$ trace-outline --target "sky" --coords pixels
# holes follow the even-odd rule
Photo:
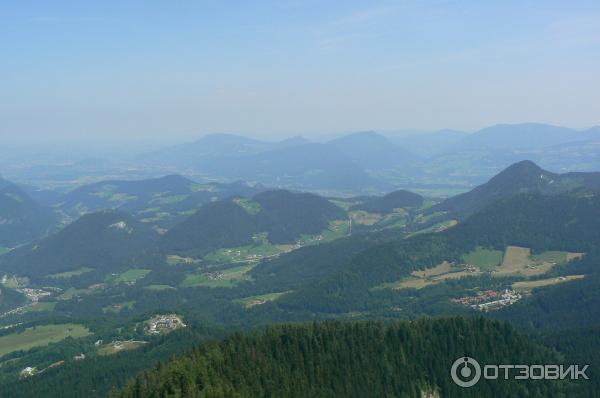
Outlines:
[[[362,130],[392,131],[406,128],[428,130],[448,128],[472,131],[491,124],[533,121],[582,128],[600,123],[600,1],[368,1],[286,0],[260,1],[111,0],[47,1],[9,0],[0,2],[0,142],[22,144],[155,141],[180,141],[220,132],[275,138],[296,135],[310,136]]]

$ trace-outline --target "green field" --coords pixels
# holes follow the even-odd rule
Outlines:
[[[292,245],[274,245],[265,240],[255,239],[257,243],[250,245],[231,248],[225,248],[219,249],[210,253],[204,257],[204,260],[213,263],[220,263],[243,262],[257,261],[265,257],[266,257],[278,254],[291,250]]]
[[[182,288],[191,287],[212,287],[210,288],[224,287],[228,288],[233,287],[242,281],[250,281],[253,279],[247,274],[256,264],[250,264],[231,268],[214,272],[188,274],[181,284]]]
[[[259,213],[261,209],[260,203],[249,200],[251,199],[241,198],[235,198],[233,201],[240,206],[246,210],[249,214],[254,215]]]
[[[347,236],[349,232],[350,224],[349,220],[336,220],[330,222],[328,229],[323,231],[320,235],[302,235],[298,242],[301,245],[310,245],[325,242],[331,241]]]
[[[76,324],[52,324],[48,325],[43,325],[29,328],[20,333],[11,334],[0,337],[0,357],[11,352],[30,349],[34,347],[44,346],[56,342],[60,341],[70,336],[74,338],[89,336],[91,333],[87,328],[82,325]]]
[[[116,192],[114,191],[118,188],[114,185],[108,184],[102,186],[100,190],[93,194],[97,196],[107,200],[111,202],[124,202],[131,201],[137,199],[137,196],[129,195],[125,193]]]
[[[57,297],[60,300],[69,300],[75,297],[78,297],[92,293],[90,289],[79,289],[71,287]]]
[[[497,266],[501,264],[503,257],[503,252],[496,250],[492,250],[481,247],[477,247],[475,250],[463,256],[463,260],[466,264],[473,265],[479,267],[483,271],[491,271]]]
[[[148,342],[142,341],[138,341],[130,340],[128,341],[115,341],[108,344],[102,345],[98,350],[98,355],[110,355],[115,354],[122,351],[131,350],[139,348]]]
[[[70,271],[59,273],[49,275],[50,278],[59,279],[63,279],[70,278],[72,277],[81,275],[85,273],[90,272],[94,270],[93,268],[85,267],[81,267],[81,268],[71,271]]]
[[[166,258],[167,265],[173,266],[181,264],[192,265],[197,263],[200,261],[189,257],[183,257],[176,255],[167,255]]]
[[[408,218],[408,215],[406,211],[402,209],[399,210],[385,216],[375,227],[382,228],[402,228],[406,226]]]
[[[531,255],[532,260],[539,262],[544,262],[560,264],[567,262],[567,252],[555,251],[548,251],[540,254]]]
[[[211,184],[193,184],[192,183],[191,188],[193,192],[219,192],[220,190],[215,186]]]
[[[159,284],[155,284],[151,285],[145,286],[143,288],[147,290],[162,291],[162,290],[175,289],[175,288],[169,285]]]
[[[171,217],[171,214],[167,212],[156,212],[158,213],[154,213],[152,217],[147,217],[140,220],[141,221],[145,223],[150,223],[159,221],[167,219]]]
[[[447,220],[449,221],[444,221],[436,224],[427,228],[420,230],[419,230],[408,235],[407,238],[417,235],[421,234],[430,233],[435,233],[443,231],[457,224],[457,220]]]
[[[528,281],[515,282],[512,286],[514,290],[521,291],[531,291],[532,289],[549,286],[570,281],[576,280],[584,278],[584,275],[571,275],[564,277],[558,277],[538,280]]]
[[[354,199],[330,199],[329,201],[339,207],[347,211],[354,205],[358,202]]]
[[[155,198],[150,201],[151,204],[156,204],[161,205],[178,203],[188,198],[188,195],[174,195],[170,196],[163,196]]]
[[[366,211],[360,210],[350,212],[350,217],[351,215],[352,220],[355,224],[371,226],[378,223],[383,217],[379,214],[375,213],[370,213]]]
[[[133,309],[134,305],[135,305],[135,301],[127,301],[129,302],[125,302],[112,305],[103,308],[103,312],[106,313],[120,313],[123,309],[127,308],[128,309]]]
[[[4,275],[1,280],[2,281],[2,285],[8,288],[14,289],[28,285],[30,281],[29,278],[25,277],[18,277],[14,276]]]
[[[402,289],[421,289],[433,284],[440,283],[438,282],[420,278],[412,277],[407,277],[395,282],[385,283],[378,286],[372,288],[373,291],[384,289],[395,289],[393,290]]]
[[[115,276],[111,276],[106,280],[115,283],[133,283],[138,280],[144,278],[151,271],[147,269],[131,269]]]
[[[32,312],[34,312],[53,311],[57,303],[55,302],[37,302],[28,306],[23,309],[23,313]]]
[[[262,295],[252,296],[240,299],[234,301],[242,305],[246,308],[250,308],[254,306],[263,304],[267,302],[274,301],[286,294],[292,291],[286,291],[284,292],[271,293]]]

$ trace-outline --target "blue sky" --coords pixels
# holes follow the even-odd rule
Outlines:
[[[536,121],[584,128],[600,121],[600,1],[334,1],[292,0],[270,1],[82,1],[36,1],[18,0],[0,2],[0,136],[4,142],[135,140],[184,140],[215,131],[274,137],[302,134],[307,136],[345,131],[448,128],[472,130],[494,123]]]

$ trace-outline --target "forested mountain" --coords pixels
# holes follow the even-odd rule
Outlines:
[[[358,323],[330,322],[291,326],[274,326],[257,335],[237,334],[221,342],[202,345],[191,353],[145,373],[137,378],[122,392],[114,397],[131,398],[175,396],[182,397],[252,397],[265,396],[288,397],[418,397],[429,396],[452,397],[541,397],[558,396],[570,392],[572,397],[578,396],[575,387],[564,383],[510,380],[490,381],[482,379],[476,386],[468,389],[458,387],[451,380],[449,370],[456,359],[468,355],[484,363],[553,363],[558,360],[550,351],[520,335],[507,325],[482,319],[451,318],[386,324],[376,322]]]
[[[62,272],[73,271],[84,267],[109,272],[128,268],[132,266],[132,261],[135,256],[152,247],[152,243],[157,240],[158,234],[147,225],[138,221],[126,213],[115,211],[103,211],[83,216],[60,231],[38,242],[32,243],[14,250],[0,257],[0,270],[34,278]]]
[[[193,215],[167,232],[161,239],[160,246],[166,251],[176,253],[185,253],[189,255],[202,256],[215,249],[242,246],[252,243],[257,234],[266,233],[266,239],[273,244],[293,243],[304,234],[317,234],[328,228],[330,221],[347,218],[345,212],[327,200],[313,194],[297,193],[281,190],[264,192],[256,195],[250,200],[241,200],[235,199],[213,202],[202,207]]]
[[[135,209],[144,209],[152,204],[152,199],[162,196],[189,195],[192,191],[193,181],[178,175],[170,175],[161,178],[132,181],[106,181],[82,186],[71,191],[56,200],[56,204],[64,211],[70,214],[75,212],[80,213],[92,212],[104,209],[114,208]]]
[[[557,195],[523,194],[495,202],[445,233],[456,244],[463,242],[472,242],[481,246],[502,248],[508,245],[528,247],[538,251],[549,250],[563,250],[581,252],[588,252],[600,245],[600,193],[591,193],[586,195],[571,195],[567,194]]]
[[[391,306],[395,303],[406,305],[405,298],[388,291],[371,290],[384,283],[390,283],[410,277],[412,272],[437,266],[445,261],[460,263],[464,255],[480,247],[492,248],[503,251],[506,246],[512,245],[529,248],[535,253],[551,250],[561,250],[585,253],[600,245],[600,195],[582,197],[569,195],[519,195],[488,206],[464,222],[441,233],[419,235],[404,239],[387,240],[383,243],[377,242],[350,256],[334,258],[325,264],[332,272],[317,281],[299,285],[294,292],[278,300],[277,304],[288,311],[308,310],[329,313],[344,313],[352,311],[376,311],[386,305]],[[290,274],[295,266],[304,270],[304,262],[298,261],[283,269],[272,268],[269,275],[261,278],[276,280],[282,275]],[[324,257],[328,249],[333,250],[341,243],[331,243],[319,249]],[[262,267],[258,267],[254,273],[258,284],[261,279],[258,274]],[[298,270],[295,275],[303,275]]]
[[[0,247],[11,247],[28,242],[41,237],[47,234],[57,227],[58,221],[58,217],[50,208],[44,207],[35,202],[17,185],[0,178]]]
[[[454,196],[433,207],[431,211],[444,211],[449,212],[451,216],[463,219],[490,204],[498,200],[522,193],[537,193],[549,195],[570,192],[580,189],[598,190],[600,186],[600,173],[573,173],[557,174],[544,170],[531,161],[523,161],[512,165],[485,183],[466,193]]]
[[[351,207],[350,210],[362,210],[374,213],[389,213],[393,211],[397,208],[417,207],[423,205],[424,198],[420,195],[404,190],[397,190],[381,197],[367,198],[360,203]]]
[[[2,380],[1,397],[20,398],[43,397],[79,398],[84,397],[104,398],[111,390],[115,391],[126,385],[128,381],[141,372],[161,361],[167,361],[174,356],[188,351],[204,341],[223,338],[225,331],[221,328],[198,321],[187,321],[189,326],[164,336],[160,336],[137,350],[120,352],[116,355],[95,355],[84,362],[76,361],[71,358],[60,366],[48,369],[42,374],[33,377],[14,380]],[[82,346],[89,345],[93,346],[93,341],[83,343],[72,340],[55,351],[45,360],[50,363],[64,357],[65,352],[75,355],[81,352]]]
[[[251,196],[266,189],[259,185],[251,185],[243,182],[227,183],[216,183],[200,184],[179,175],[169,175],[160,178],[129,181],[106,181],[82,186],[62,196],[55,201],[55,206],[64,213],[71,217],[77,217],[82,214],[107,209],[119,209],[133,213],[141,214],[146,219],[165,225],[173,225],[176,221],[182,219],[181,214],[188,214],[210,200],[222,199],[233,196]]]

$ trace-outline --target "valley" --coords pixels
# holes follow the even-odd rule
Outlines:
[[[32,244],[17,247],[1,255],[2,291],[15,295],[0,316],[1,338],[14,348],[0,356],[0,379],[11,383],[22,379],[26,368],[38,369],[25,377],[30,382],[46,380],[48,374],[72,371],[87,364],[86,358],[113,357],[156,350],[170,336],[182,333],[175,324],[197,328],[199,318],[232,329],[258,328],[273,322],[343,319],[410,319],[424,315],[482,315],[507,318],[548,289],[556,289],[594,280],[596,272],[585,265],[596,258],[594,242],[599,238],[592,214],[600,213],[600,200],[591,186],[567,184],[548,195],[546,186],[531,185],[529,190],[507,186],[511,180],[518,186],[533,173],[550,175],[527,162],[514,165],[482,186],[452,200],[450,206],[441,198],[427,198],[402,190],[382,196],[332,197],[281,190],[246,190],[246,194],[193,202],[168,194],[168,200],[150,200],[136,208],[130,196],[119,195],[111,184],[110,199],[105,194],[88,196],[119,203],[119,210],[98,208]],[[179,217],[153,219],[148,216],[176,203]],[[221,187],[192,185],[192,191],[215,194]],[[148,182],[152,191],[160,184],[182,181],[172,178]],[[139,190],[136,197],[150,197]],[[65,350],[73,353],[70,357],[59,353]]]
[[[345,1],[267,0],[251,1],[33,1],[0,1],[0,398],[600,398],[600,2],[587,0],[531,2],[357,0]]]

